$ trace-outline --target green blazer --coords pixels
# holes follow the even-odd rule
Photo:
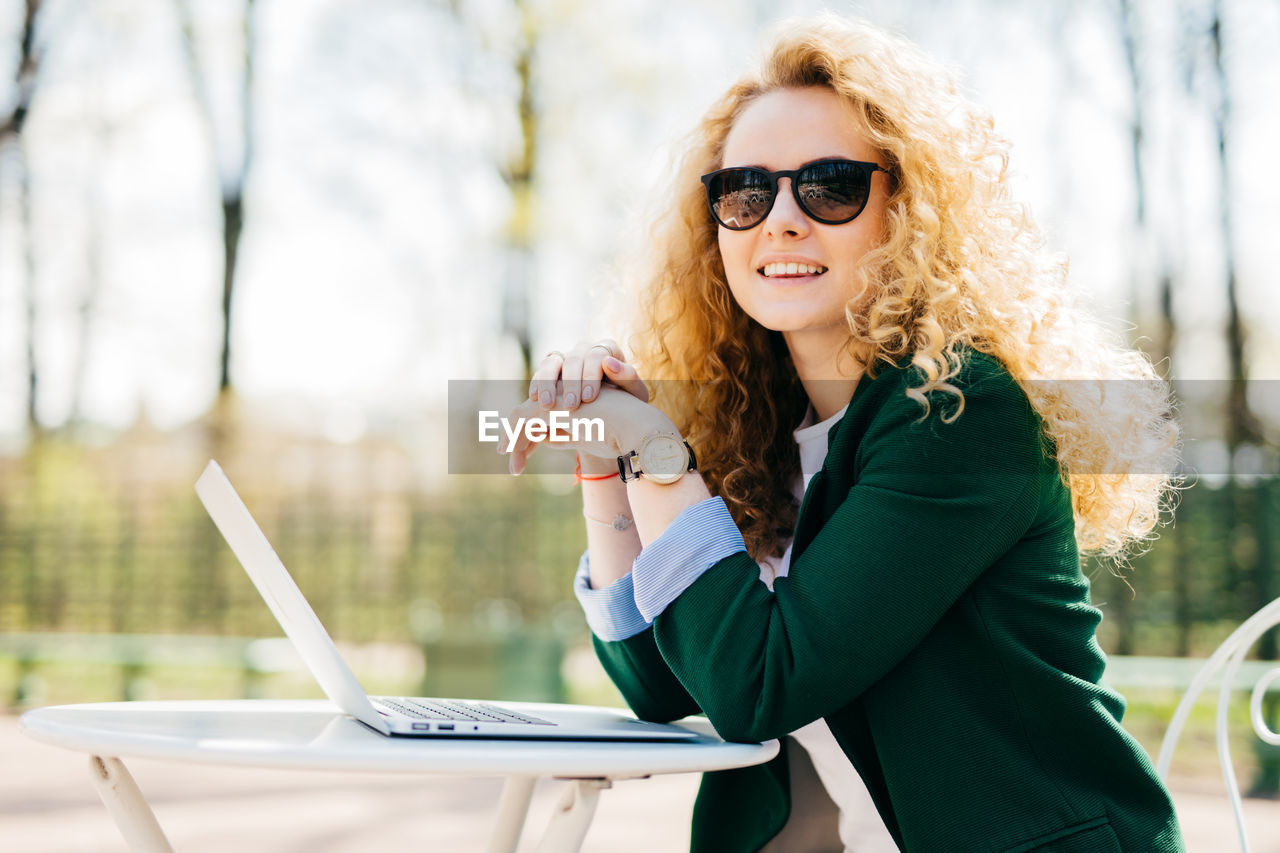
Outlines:
[[[964,392],[963,413],[949,424],[957,398],[935,391],[929,415],[905,391],[923,383],[920,372],[903,364],[859,381],[847,412],[830,433],[828,456],[806,490],[796,527],[790,572],[770,590],[759,580],[757,563],[744,552],[722,559],[694,582],[644,632],[618,642],[594,640],[598,657],[635,713],[646,720],[667,721],[702,712],[726,740],[752,742],[779,738],[821,717],[864,780],[888,828],[902,850],[935,853],[1039,851],[1182,851],[1183,846],[1171,801],[1144,751],[1120,726],[1125,700],[1099,683],[1106,662],[1094,636],[1102,614],[1091,605],[1075,542],[1071,500],[1040,420],[1022,391],[996,359],[971,352],[954,384]],[[782,829],[791,811],[785,751],[766,765],[705,774],[693,811],[693,851],[757,851]]]

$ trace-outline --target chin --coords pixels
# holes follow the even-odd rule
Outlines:
[[[763,327],[772,331],[783,332],[797,332],[824,328],[844,323],[843,314],[828,316],[818,315],[811,311],[768,310],[751,314],[752,318]]]
[[[752,319],[762,327],[772,332],[787,333],[801,331],[808,327],[809,323],[798,319],[782,317],[776,315],[763,316],[753,315]]]

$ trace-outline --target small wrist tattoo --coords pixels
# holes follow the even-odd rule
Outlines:
[[[611,522],[595,518],[587,514],[584,509],[584,518],[588,521],[603,526],[608,527],[616,531],[621,532],[626,531],[634,524],[634,520],[630,517],[622,513],[618,513]]]

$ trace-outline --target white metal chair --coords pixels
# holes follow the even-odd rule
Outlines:
[[[1195,676],[1177,708],[1162,743],[1157,762],[1157,771],[1161,779],[1167,779],[1173,753],[1184,725],[1197,698],[1211,679],[1221,671],[1222,677],[1218,702],[1216,730],[1219,759],[1236,821],[1241,853],[1248,853],[1249,849],[1240,794],[1229,752],[1227,718],[1230,694],[1240,665],[1250,648],[1267,630],[1280,624],[1280,598],[1276,598],[1248,619],[1220,645]],[[1254,731],[1267,744],[1280,745],[1280,734],[1268,728],[1263,711],[1263,699],[1273,682],[1280,680],[1280,663],[1258,679],[1252,691],[1250,701],[1250,715]]]

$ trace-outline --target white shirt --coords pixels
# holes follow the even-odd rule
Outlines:
[[[790,734],[806,751],[817,774],[839,811],[838,832],[846,853],[897,853],[898,849],[882,820],[863,781],[838,744],[824,719],[820,718]],[[844,409],[820,423],[813,424],[814,413],[811,407],[794,436],[799,447],[802,477],[796,481],[796,497],[800,500],[812,477],[821,469],[828,449],[828,432],[844,416]],[[782,557],[769,557],[760,563],[760,579],[772,590],[774,578],[788,575],[793,544],[789,541]]]

